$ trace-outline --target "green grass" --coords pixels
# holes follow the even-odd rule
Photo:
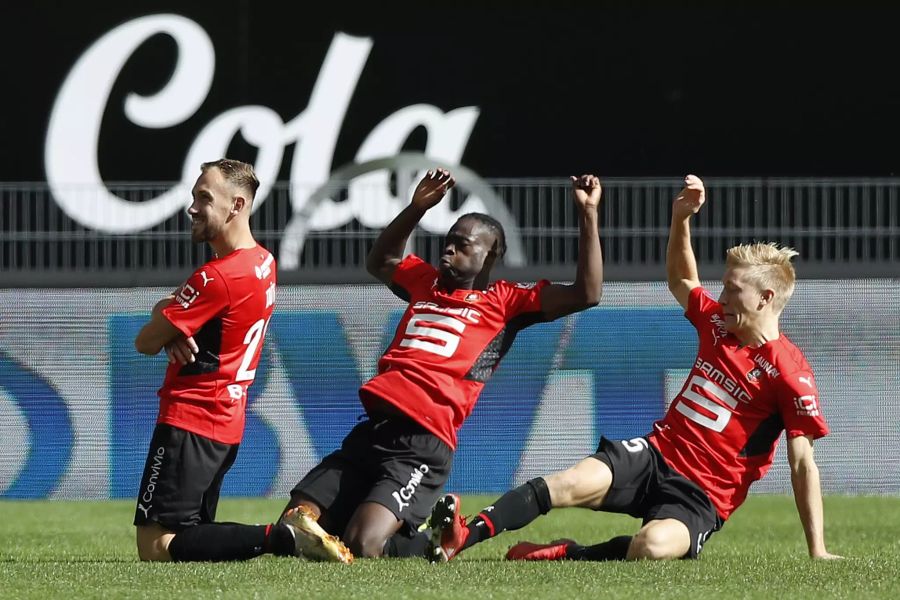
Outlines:
[[[625,517],[572,509],[554,512],[521,531],[509,533],[476,547],[447,565],[430,565],[421,559],[359,560],[352,566],[310,563],[290,558],[266,557],[243,563],[213,564],[150,564],[137,562],[134,546],[133,502],[0,502],[0,598],[174,598],[344,598],[389,599],[513,598],[523,600],[542,598],[625,598],[636,599],[675,598],[900,598],[900,497],[830,497],[826,499],[826,534],[829,550],[847,557],[842,562],[809,561],[792,498],[777,496],[755,496],[707,543],[701,560],[658,563],[523,563],[502,561],[507,546],[521,539],[544,541],[565,536],[592,543],[637,530],[638,521]],[[224,499],[220,504],[220,519],[251,522],[265,521],[280,511],[283,501]],[[474,512],[494,498],[472,497],[464,499],[464,512]]]

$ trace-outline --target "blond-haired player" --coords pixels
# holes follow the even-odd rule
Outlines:
[[[779,329],[779,316],[793,293],[795,275],[791,259],[798,253],[766,242],[735,246],[728,250],[722,292],[717,300],[701,286],[690,238],[690,219],[705,202],[705,189],[701,180],[690,174],[674,203],[667,257],[668,286],[698,332],[699,353],[677,398],[648,436],[614,442],[602,437],[597,452],[563,472],[532,480],[506,494],[468,523],[458,513],[458,497],[448,493],[433,508],[431,523],[435,526],[430,559],[444,562],[465,548],[501,532],[520,528],[555,507],[580,507],[627,514],[644,519],[637,535],[617,537],[594,546],[582,546],[569,539],[545,544],[521,542],[510,549],[506,558],[525,560],[600,560],[697,558],[705,542],[745,500],[750,485],[764,475],[772,464],[778,439],[786,431],[792,486],[811,558],[837,558],[825,549],[820,474],[813,456],[813,440],[828,433],[812,371],[800,350]]]

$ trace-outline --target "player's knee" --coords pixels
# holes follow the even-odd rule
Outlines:
[[[168,551],[168,544],[172,537],[172,534],[160,534],[150,529],[139,527],[137,530],[136,541],[138,556],[141,561],[170,561],[171,557]]]
[[[688,551],[689,540],[684,540],[669,528],[663,527],[650,527],[643,529],[634,536],[628,550],[628,559],[665,560],[679,558]]]
[[[153,540],[143,539],[138,539],[137,546],[138,556],[141,561],[167,561],[171,559],[166,548],[163,547],[160,539]]]
[[[378,558],[383,555],[386,539],[379,535],[375,535],[362,531],[364,532],[351,533],[343,540],[355,557],[366,558]]]
[[[576,493],[580,485],[579,476],[574,467],[545,478],[550,494],[553,508],[560,508],[574,506],[577,500]]]

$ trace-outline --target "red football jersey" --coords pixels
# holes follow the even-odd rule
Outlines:
[[[783,430],[790,437],[809,435],[818,438],[828,433],[812,371],[800,350],[784,334],[758,348],[742,347],[737,338],[725,329],[722,307],[702,286],[691,291],[686,315],[699,332],[699,351],[688,380],[663,419],[654,424],[654,432],[648,437],[671,467],[700,486],[709,496],[722,518],[726,519],[745,500],[750,484],[765,475],[772,463],[777,443]]]
[[[195,362],[184,365],[170,364],[162,387],[159,391],[160,409],[157,422],[175,426],[222,443],[235,444],[241,441],[244,429],[247,390],[253,381],[274,304],[276,280],[276,266],[272,255],[260,245],[253,248],[236,250],[224,257],[211,260],[194,272],[163,312],[164,316],[186,336],[193,336],[199,348]]]
[[[378,365],[378,374],[360,389],[386,400],[437,436],[452,448],[456,447],[457,431],[472,410],[485,383],[509,348],[517,332],[527,326],[544,320],[540,304],[540,290],[550,282],[543,280],[535,284],[517,284],[501,280],[492,283],[486,291],[461,289],[448,293],[439,286],[437,269],[413,255],[408,255],[396,268],[391,287],[398,296],[410,302],[400,321],[394,338]]]

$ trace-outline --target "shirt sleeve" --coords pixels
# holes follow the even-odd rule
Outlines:
[[[822,413],[819,393],[812,372],[808,370],[800,370],[790,375],[779,378],[778,397],[778,402],[784,424],[787,437],[791,438],[803,435],[810,435],[815,439],[828,434],[829,429]]]
[[[701,286],[697,286],[689,292],[688,305],[685,315],[688,319],[695,327],[699,328],[702,323],[708,322],[711,315],[722,312],[721,305],[712,295],[707,289]]]
[[[541,302],[541,290],[551,283],[545,279],[534,283],[520,283],[504,282],[504,287],[503,291],[504,295],[505,313],[508,320],[518,315],[528,313],[538,313],[542,311]]]
[[[425,287],[429,289],[437,275],[437,269],[414,254],[409,254],[397,266],[394,272],[390,287],[393,292],[403,300],[408,301],[416,291]]]
[[[169,321],[187,337],[193,336],[204,324],[222,313],[229,305],[228,289],[224,279],[218,271],[206,265],[193,273],[176,294],[174,300],[161,312]]]

